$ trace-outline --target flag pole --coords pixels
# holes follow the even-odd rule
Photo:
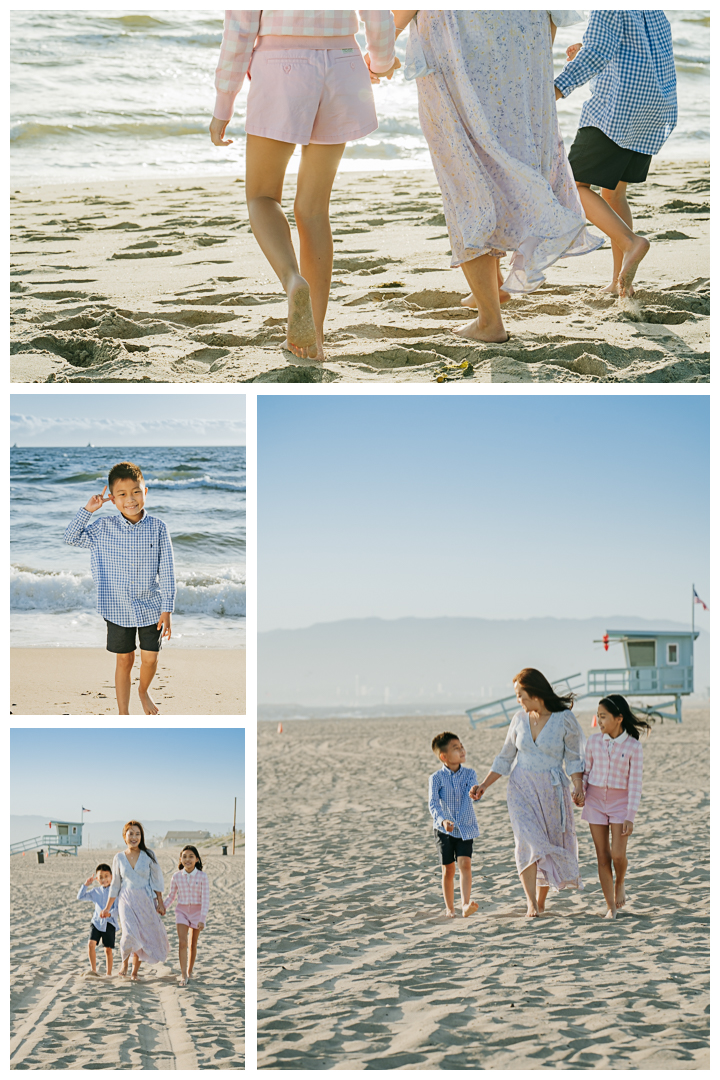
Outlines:
[[[234,856],[235,852],[236,830],[236,811],[237,797],[235,797],[234,802],[233,832],[232,841],[232,855]]]
[[[692,615],[692,631],[694,635],[694,620],[695,598],[695,587],[693,582],[692,589],[692,597],[691,601]]]

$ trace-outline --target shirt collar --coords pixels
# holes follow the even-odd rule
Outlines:
[[[454,776],[458,775],[458,774],[464,767],[461,763],[459,768],[454,771],[450,769],[444,762],[441,768]]]
[[[187,877],[191,877],[197,874],[197,867],[194,867],[192,871],[189,874],[187,871],[183,871],[186,875]]]
[[[603,734],[603,741],[617,745],[621,744],[628,738],[628,734],[625,730],[621,734],[612,740],[608,734]]]
[[[124,527],[128,527],[133,528],[139,525],[144,521],[147,516],[147,512],[144,508],[141,512],[141,516],[139,521],[134,523],[129,521],[124,515],[120,514],[121,523]]]

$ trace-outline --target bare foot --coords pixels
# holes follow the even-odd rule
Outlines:
[[[542,914],[545,912],[545,898],[538,898],[537,903],[537,908],[539,913]]]
[[[460,300],[460,306],[464,306],[477,311],[477,301],[472,293]],[[501,305],[509,301],[513,297],[508,292],[501,288],[499,290],[499,301]]]
[[[598,290],[600,295],[612,295],[618,297],[620,296],[620,287],[618,281],[613,281],[608,285]],[[631,297],[634,295],[634,289],[630,285],[625,294],[626,296]]]
[[[298,357],[316,359],[318,354],[316,336],[316,331],[313,319],[309,286],[306,280],[298,275],[294,282],[287,291],[288,301],[288,330],[287,339],[288,347],[292,353]]]
[[[185,987],[188,983],[188,979],[182,977],[179,981],[178,985],[181,987]]]
[[[615,886],[615,902],[618,909],[623,907],[626,902],[624,883]]]
[[[510,336],[501,324],[500,328],[494,328],[480,327],[478,318],[469,323],[457,328],[453,328],[453,333],[460,337],[476,340],[488,343],[504,343],[508,341]]]
[[[466,918],[471,915],[478,911],[479,907],[478,903],[472,900],[467,904],[463,905],[462,909],[463,917]]]
[[[99,977],[98,972],[94,970],[89,971],[85,972],[85,976],[88,977]]]
[[[539,917],[540,913],[538,909],[535,905],[528,903],[528,907],[526,917],[529,918]]]
[[[608,910],[605,916],[606,919],[617,919],[617,911],[614,907],[613,909]]]
[[[159,710],[150,697],[147,691],[139,691],[140,700],[145,714],[151,715],[155,715],[159,714]]]
[[[444,914],[445,918],[455,918],[456,916],[454,910],[447,908],[446,907]]]
[[[324,362],[326,358],[324,352],[323,342],[318,341],[316,344],[317,354],[312,359],[320,363]],[[293,353],[293,355],[303,358],[300,353],[293,348],[287,338],[284,344],[284,348]]]
[[[649,250],[650,244],[648,240],[643,237],[637,237],[629,250],[625,253],[621,270],[618,279],[618,283],[620,291],[619,296],[631,296],[633,292],[627,292],[632,285],[638,266]]]
[[[126,977],[128,976],[128,972],[127,968],[122,968],[117,974],[121,977]]]

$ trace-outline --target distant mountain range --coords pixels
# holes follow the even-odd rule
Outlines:
[[[219,823],[197,822],[184,819],[169,821],[147,820],[142,822],[148,844],[151,838],[161,838],[169,831],[189,830],[194,831],[207,831],[212,835],[225,835],[232,830],[232,821]],[[87,841],[88,836],[93,848],[109,845],[118,851],[122,846],[122,829],[127,820],[108,822],[95,822],[90,814],[85,817],[83,834],[84,846],[88,846]],[[11,815],[10,820],[11,831],[10,844],[38,836],[52,833],[47,824],[52,820],[50,816],[42,817],[34,815]],[[244,830],[244,823],[238,823],[237,828]]]
[[[543,618],[520,620],[490,620],[470,618],[407,618],[391,620],[372,618],[324,623],[301,629],[264,632],[258,635],[258,697],[260,718],[281,718],[313,706],[324,710],[342,707],[358,713],[396,712],[404,705],[432,712],[468,707],[512,693],[512,677],[523,667],[538,667],[551,681],[580,671],[584,677],[590,668],[625,667],[622,646],[614,645],[607,654],[598,642],[605,630],[690,630],[689,624],[622,616],[610,616],[582,620]],[[709,635],[702,631],[695,644],[695,694],[707,698],[709,678]]]

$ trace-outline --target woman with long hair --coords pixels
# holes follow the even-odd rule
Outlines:
[[[640,802],[642,790],[643,752],[639,740],[642,732],[649,734],[650,724],[633,714],[626,699],[620,694],[611,694],[599,701],[596,716],[601,732],[591,735],[587,742],[583,780],[584,799],[578,803],[583,806],[582,818],[588,822],[596,849],[599,878],[608,909],[606,917],[614,919],[626,902],[625,879],[628,865],[627,842],[634,829],[634,819]]]
[[[513,681],[520,709],[513,717],[503,746],[484,780],[469,792],[473,798],[480,799],[488,787],[503,776],[508,776],[507,799],[509,814],[515,838],[515,855],[517,868],[527,900],[527,917],[536,917],[544,913],[548,889],[583,888],[578,865],[578,847],[573,818],[573,801],[581,799],[584,762],[584,735],[572,711],[573,694],[559,695],[540,671],[527,667],[517,674]],[[573,794],[569,792],[571,786],[565,769],[571,774]]]
[[[122,964],[120,975],[127,975],[129,961],[131,957],[133,962],[131,978],[136,981],[142,960],[152,964],[166,960],[169,950],[169,941],[160,917],[165,914],[162,898],[163,876],[154,853],[146,846],[143,825],[132,819],[123,827],[123,836],[127,848],[114,856],[112,867],[113,878],[110,887],[107,906],[101,917],[106,918],[115,898],[118,897],[118,909],[122,930],[120,947]]]

